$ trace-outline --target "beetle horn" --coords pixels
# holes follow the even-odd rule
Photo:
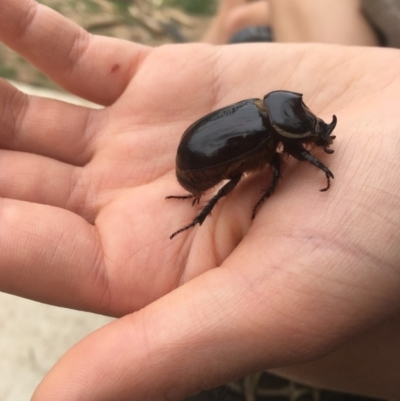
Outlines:
[[[326,153],[330,154],[334,153],[334,150],[330,149],[329,150],[329,146],[336,137],[337,136],[330,136],[336,125],[337,121],[337,118],[334,114],[333,117],[332,121],[327,127],[326,138],[328,142],[323,148],[323,149]]]
[[[328,125],[328,129],[326,135],[329,136],[330,134],[334,129],[336,125],[337,121],[337,118],[334,114],[333,117],[332,122]]]

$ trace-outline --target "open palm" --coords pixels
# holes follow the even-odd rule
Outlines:
[[[258,369],[293,363],[323,355],[398,310],[400,281],[397,267],[400,218],[394,201],[399,197],[398,181],[399,121],[395,119],[399,102],[398,53],[390,51],[351,49],[337,47],[256,45],[216,48],[203,45],[167,46],[155,50],[127,42],[91,36],[60,16],[31,1],[3,1],[0,19],[0,38],[70,91],[107,107],[98,111],[23,95],[5,82],[0,83],[1,128],[0,203],[1,290],[44,302],[123,317],[77,344],[52,370],[37,391],[34,400],[108,400],[177,398]],[[252,208],[271,178],[268,170],[243,181],[229,198],[221,200],[205,223],[170,240],[170,234],[191,221],[200,207],[183,201],[165,200],[165,196],[184,194],[174,175],[175,151],[182,133],[191,122],[212,110],[249,97],[259,97],[276,88],[304,93],[306,104],[325,121],[338,114],[334,156],[319,155],[335,174],[335,181],[327,194],[317,191],[326,182],[323,174],[302,163],[288,163],[276,195],[266,202],[252,223],[250,219]]]

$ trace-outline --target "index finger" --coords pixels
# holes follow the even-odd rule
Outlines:
[[[107,105],[113,103],[122,93],[134,74],[140,59],[151,50],[144,46],[117,39],[91,35],[80,27],[49,8],[32,0],[3,0],[1,5],[0,22],[0,40],[20,54],[61,86],[72,93],[99,104]]]

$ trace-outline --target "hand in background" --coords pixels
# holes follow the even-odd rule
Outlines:
[[[107,106],[99,111],[23,95],[5,82],[0,83],[1,136],[0,175],[0,290],[57,305],[121,317],[75,345],[46,376],[32,400],[106,400],[177,399],[257,370],[294,364],[321,357],[389,317],[393,318],[400,307],[399,247],[399,131],[398,105],[400,100],[399,51],[391,50],[303,45],[252,45],[217,48],[205,45],[166,46],[154,49],[119,40],[92,36],[55,13],[31,0],[3,0],[0,18],[0,39],[72,93]],[[183,130],[193,121],[212,110],[248,97],[259,97],[278,88],[304,93],[305,102],[317,115],[328,121],[334,113],[338,116],[334,156],[319,155],[336,176],[331,189],[323,194],[317,190],[325,184],[325,175],[304,163],[291,163],[283,169],[283,178],[274,196],[264,204],[253,222],[250,218],[253,205],[271,178],[267,170],[243,181],[228,199],[222,199],[202,226],[180,234],[171,241],[168,235],[192,220],[198,209],[187,202],[164,200],[165,196],[182,192],[174,175],[175,151]],[[399,380],[381,390],[399,394]]]

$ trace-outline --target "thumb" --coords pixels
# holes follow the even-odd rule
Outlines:
[[[59,400],[66,401],[178,400],[198,392],[244,376],[255,371],[297,363],[319,357],[383,318],[395,308],[393,298],[398,296],[398,283],[379,273],[372,281],[367,269],[358,269],[359,286],[338,284],[334,286],[337,269],[324,268],[332,263],[323,246],[314,249],[311,264],[328,273],[317,275],[313,269],[306,269],[301,264],[297,267],[290,261],[288,247],[286,247],[286,261],[281,267],[272,255],[263,258],[251,247],[260,245],[247,242],[229,256],[221,267],[208,271],[135,313],[126,316],[96,331],[72,348],[54,367],[39,386],[33,397],[33,401]],[[370,298],[372,291],[366,291],[365,285],[385,289],[386,298],[381,302]],[[294,247],[293,252],[297,260],[303,261],[301,253],[310,254],[312,244],[303,244],[302,248]],[[283,240],[269,240],[270,245],[279,255]],[[369,279],[359,277],[362,270]]]
[[[276,338],[285,341],[282,336],[275,336],[273,320],[269,321],[269,327],[260,327],[254,312],[254,296],[250,295],[241,275],[234,271],[222,267],[207,272],[139,311],[115,321],[94,332],[70,349],[47,375],[37,389],[33,397],[33,401],[57,400],[102,401],[179,399],[243,376],[249,372],[262,369],[276,360],[278,346]],[[272,347],[269,339],[275,337]],[[262,336],[258,334],[261,328]]]

